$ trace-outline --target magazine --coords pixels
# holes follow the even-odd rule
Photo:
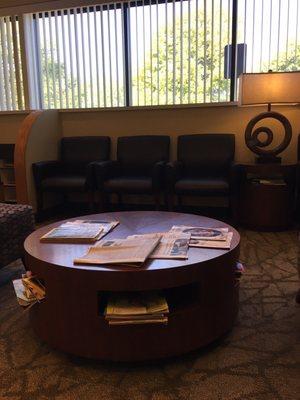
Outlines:
[[[39,241],[46,243],[93,243],[101,239],[105,235],[113,229],[120,222],[116,221],[108,222],[99,221],[79,220],[75,220],[64,223],[58,227],[53,229],[41,237]]]
[[[129,238],[135,238],[137,239],[143,237],[145,238],[154,237],[160,238],[160,242],[153,252],[149,256],[149,258],[154,259],[188,259],[188,254],[189,242],[191,235],[189,234],[173,232],[166,232],[164,233],[153,233],[141,235],[137,235],[129,236]]]
[[[134,292],[112,293],[110,294],[104,314],[106,319],[110,325],[144,324],[149,323],[160,323],[167,324],[169,309],[165,298],[162,293],[155,291],[148,291],[146,292]]]
[[[74,259],[74,264],[96,264],[102,265],[119,264],[131,266],[141,266],[159,243],[161,237],[156,237],[154,238],[142,238],[134,239],[130,238],[122,239],[102,240],[98,245],[89,248],[88,253],[81,258]]]
[[[13,280],[13,284],[18,303],[23,307],[27,308],[39,302],[45,298],[45,288],[42,284],[37,278],[33,276],[29,277],[24,277],[20,279]]]
[[[191,247],[207,248],[224,249],[230,249],[232,237],[233,237],[233,232],[229,232],[228,231],[225,242],[224,240],[207,240],[195,239],[191,238],[189,245]]]
[[[226,235],[228,232],[228,228],[219,228],[201,227],[187,226],[181,225],[183,226],[173,226],[170,232],[179,232],[183,233],[190,234],[192,239],[206,240],[221,241],[225,241],[226,239]]]

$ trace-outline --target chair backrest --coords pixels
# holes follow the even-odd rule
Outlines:
[[[62,138],[61,143],[61,159],[65,166],[68,171],[73,172],[84,173],[86,168],[87,164],[93,161],[104,161],[109,159],[110,155],[110,138],[107,136],[81,136],[79,137],[68,137]]]
[[[169,136],[159,135],[146,135],[142,136],[134,136],[120,137],[118,138],[117,153],[117,159],[120,163],[124,172],[125,173],[132,172],[136,174],[140,174],[147,173],[149,170],[156,162],[169,160],[169,154],[170,140]]]
[[[182,162],[184,165],[186,173],[206,176],[215,175],[225,175],[234,159],[235,149],[235,135],[233,134],[213,133],[215,134],[205,134],[183,135],[178,137],[177,152],[178,161]]]

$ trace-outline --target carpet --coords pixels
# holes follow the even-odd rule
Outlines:
[[[248,231],[242,231],[241,260],[246,266],[246,272],[242,278],[240,292],[240,312],[234,328],[226,337],[205,349],[177,358],[156,363],[131,365],[125,364],[106,364],[70,356],[53,350],[38,340],[34,335],[28,323],[28,316],[17,304],[10,279],[21,275],[23,268],[20,260],[0,271],[0,399],[44,400],[48,399],[63,400],[110,400],[176,400],[298,400],[300,391],[300,308],[295,302],[295,295],[299,286],[297,271],[297,240],[295,232],[269,233],[259,233]]]

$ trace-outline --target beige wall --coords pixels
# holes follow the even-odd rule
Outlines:
[[[8,144],[15,143],[18,133],[20,127],[22,122],[28,114],[27,112],[25,113],[1,113],[0,111],[0,144],[4,144],[2,143]]]
[[[235,133],[236,137],[236,162],[254,162],[254,155],[246,146],[244,140],[244,130],[249,120],[259,113],[266,111],[266,107],[239,107],[235,105],[227,106],[203,106],[187,108],[136,109],[126,110],[114,110],[75,112],[61,112],[62,136],[93,135],[108,135],[112,137],[113,145],[112,157],[115,157],[116,137],[124,135],[151,134],[167,134],[171,136],[171,156],[173,160],[176,156],[176,139],[178,135],[185,134],[218,132]],[[293,129],[293,135],[292,142],[282,156],[284,162],[296,162],[296,152],[297,136],[300,132],[300,106],[281,106],[272,109],[283,113],[291,122]],[[283,137],[282,125],[271,120],[265,120],[263,124],[274,128],[275,143]]]

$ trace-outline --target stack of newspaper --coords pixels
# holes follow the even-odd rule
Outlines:
[[[191,238],[189,242],[190,247],[210,248],[225,249],[230,249],[232,239],[233,235],[233,232],[229,232],[228,228],[210,228],[204,227],[182,226],[173,226],[170,232],[181,234],[190,234]]]
[[[28,308],[44,299],[45,297],[45,287],[36,277],[31,275],[31,273],[25,273],[21,279],[14,280],[13,283],[14,288],[17,298],[19,304],[24,308]]]
[[[108,321],[109,325],[120,325],[143,324],[167,324],[169,310],[167,302],[162,293],[155,291],[147,292],[111,293],[105,311],[105,319]]]
[[[90,248],[87,253],[82,257],[74,260],[74,264],[100,264],[113,265],[115,264],[140,267],[148,259],[188,259],[188,253],[189,242],[191,234],[173,232],[168,232],[166,233],[156,233],[140,235],[135,235],[129,236],[125,239],[121,239],[103,240],[97,245]]]
[[[56,228],[53,229],[41,237],[40,240],[41,242],[50,243],[94,243],[102,238],[119,224],[118,220],[109,222],[93,220],[76,220],[64,223]]]

